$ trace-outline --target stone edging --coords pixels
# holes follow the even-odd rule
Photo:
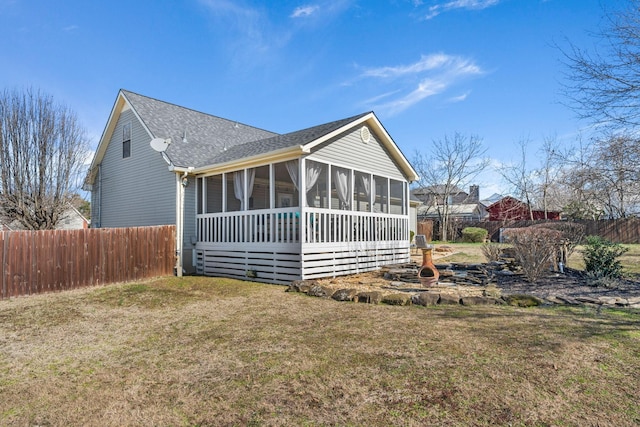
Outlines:
[[[640,297],[627,298],[613,297],[601,297],[597,298],[585,297],[579,297],[573,298],[556,296],[552,296],[542,299],[532,295],[522,294],[499,295],[499,293],[488,289],[482,290],[482,295],[466,295],[459,293],[454,289],[441,289],[419,290],[412,289],[402,292],[398,291],[389,293],[375,290],[366,291],[350,288],[333,289],[326,286],[321,286],[316,280],[299,280],[292,282],[285,291],[303,293],[313,297],[330,298],[337,301],[347,301],[374,304],[383,304],[404,306],[409,305],[431,306],[438,305],[507,305],[523,307],[528,307],[544,305],[568,305],[572,306],[585,305],[600,307],[612,307],[640,308]]]

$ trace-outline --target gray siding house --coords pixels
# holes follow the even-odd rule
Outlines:
[[[179,275],[183,272],[243,278],[272,283],[285,283],[292,280],[342,275],[372,270],[383,265],[409,261],[409,183],[417,179],[416,173],[375,115],[371,112],[286,134],[279,134],[199,112],[121,89],[118,94],[85,181],[85,189],[91,192],[92,227],[120,227],[176,224],[178,244],[176,270]]]

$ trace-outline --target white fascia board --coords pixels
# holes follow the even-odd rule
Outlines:
[[[189,172],[193,174],[210,175],[231,171],[259,166],[266,164],[274,163],[298,158],[302,155],[308,153],[304,146],[298,145],[299,146],[289,147],[266,153],[261,154],[223,163],[205,166],[196,168]]]

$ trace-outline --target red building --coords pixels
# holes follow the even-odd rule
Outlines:
[[[546,211],[546,218],[544,210],[538,210],[534,209],[530,214],[529,207],[527,204],[509,196],[507,196],[490,205],[487,209],[490,221],[513,220],[531,220],[531,213],[534,220],[542,220],[547,219],[552,220],[560,220],[560,211]]]

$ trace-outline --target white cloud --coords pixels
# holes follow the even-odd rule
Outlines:
[[[427,13],[424,17],[425,20],[429,20],[441,14],[442,13],[457,9],[474,10],[479,10],[498,5],[501,0],[451,0],[451,1],[440,3],[429,7]]]
[[[389,114],[396,114],[410,107],[426,98],[443,92],[448,87],[448,83],[442,79],[438,78],[434,79],[428,78],[421,81],[418,85],[418,87],[408,94],[398,99],[382,105],[381,108],[388,111]]]
[[[306,17],[310,16],[319,10],[321,8],[317,5],[304,5],[306,6],[301,6],[296,8],[289,17],[293,18],[297,18]]]
[[[197,0],[206,9],[215,21],[214,31],[220,31],[220,35],[216,40],[232,55],[232,63],[239,67],[250,68],[258,64],[262,65],[274,61],[278,53],[283,51],[301,28],[311,25],[325,25],[350,7],[354,0],[310,0],[315,2],[296,7],[288,16],[271,16],[276,12],[266,6],[254,6],[254,2],[235,0]],[[283,21],[282,17],[295,18],[296,25],[291,25],[291,20]],[[224,31],[219,30],[224,27]]]
[[[471,91],[468,91],[460,95],[449,98],[448,101],[452,103],[455,103],[464,101],[469,95]]]
[[[441,53],[429,55],[424,55],[415,63],[407,65],[389,66],[367,69],[361,74],[360,78],[372,78],[380,80],[382,84],[399,85],[403,88],[388,91],[383,94],[371,98],[369,102],[374,103],[383,99],[388,101],[382,104],[377,105],[375,109],[382,109],[393,115],[405,110],[427,98],[444,92],[454,85],[467,78],[484,74],[483,70],[469,58]],[[449,100],[459,102],[465,100],[469,92]],[[387,100],[398,93],[398,98]]]
[[[388,66],[366,70],[362,75],[366,77],[388,77],[392,78],[409,74],[414,74],[440,67],[445,63],[450,60],[450,56],[440,53],[437,54],[429,55],[428,56],[422,55],[420,60],[414,64],[397,66]]]
[[[79,26],[77,25],[71,25],[66,27],[65,28],[64,26],[63,31],[68,32],[72,32],[79,29]]]
[[[233,61],[241,66],[248,66],[263,59],[268,58],[271,51],[286,44],[290,36],[289,31],[280,31],[272,25],[265,12],[230,0],[199,0],[221,25],[216,25],[217,28],[225,28],[225,46],[233,54]]]
[[[395,90],[393,91],[387,92],[373,97],[364,101],[364,104],[370,105],[375,104],[384,99],[392,96],[399,92],[399,90]]]

